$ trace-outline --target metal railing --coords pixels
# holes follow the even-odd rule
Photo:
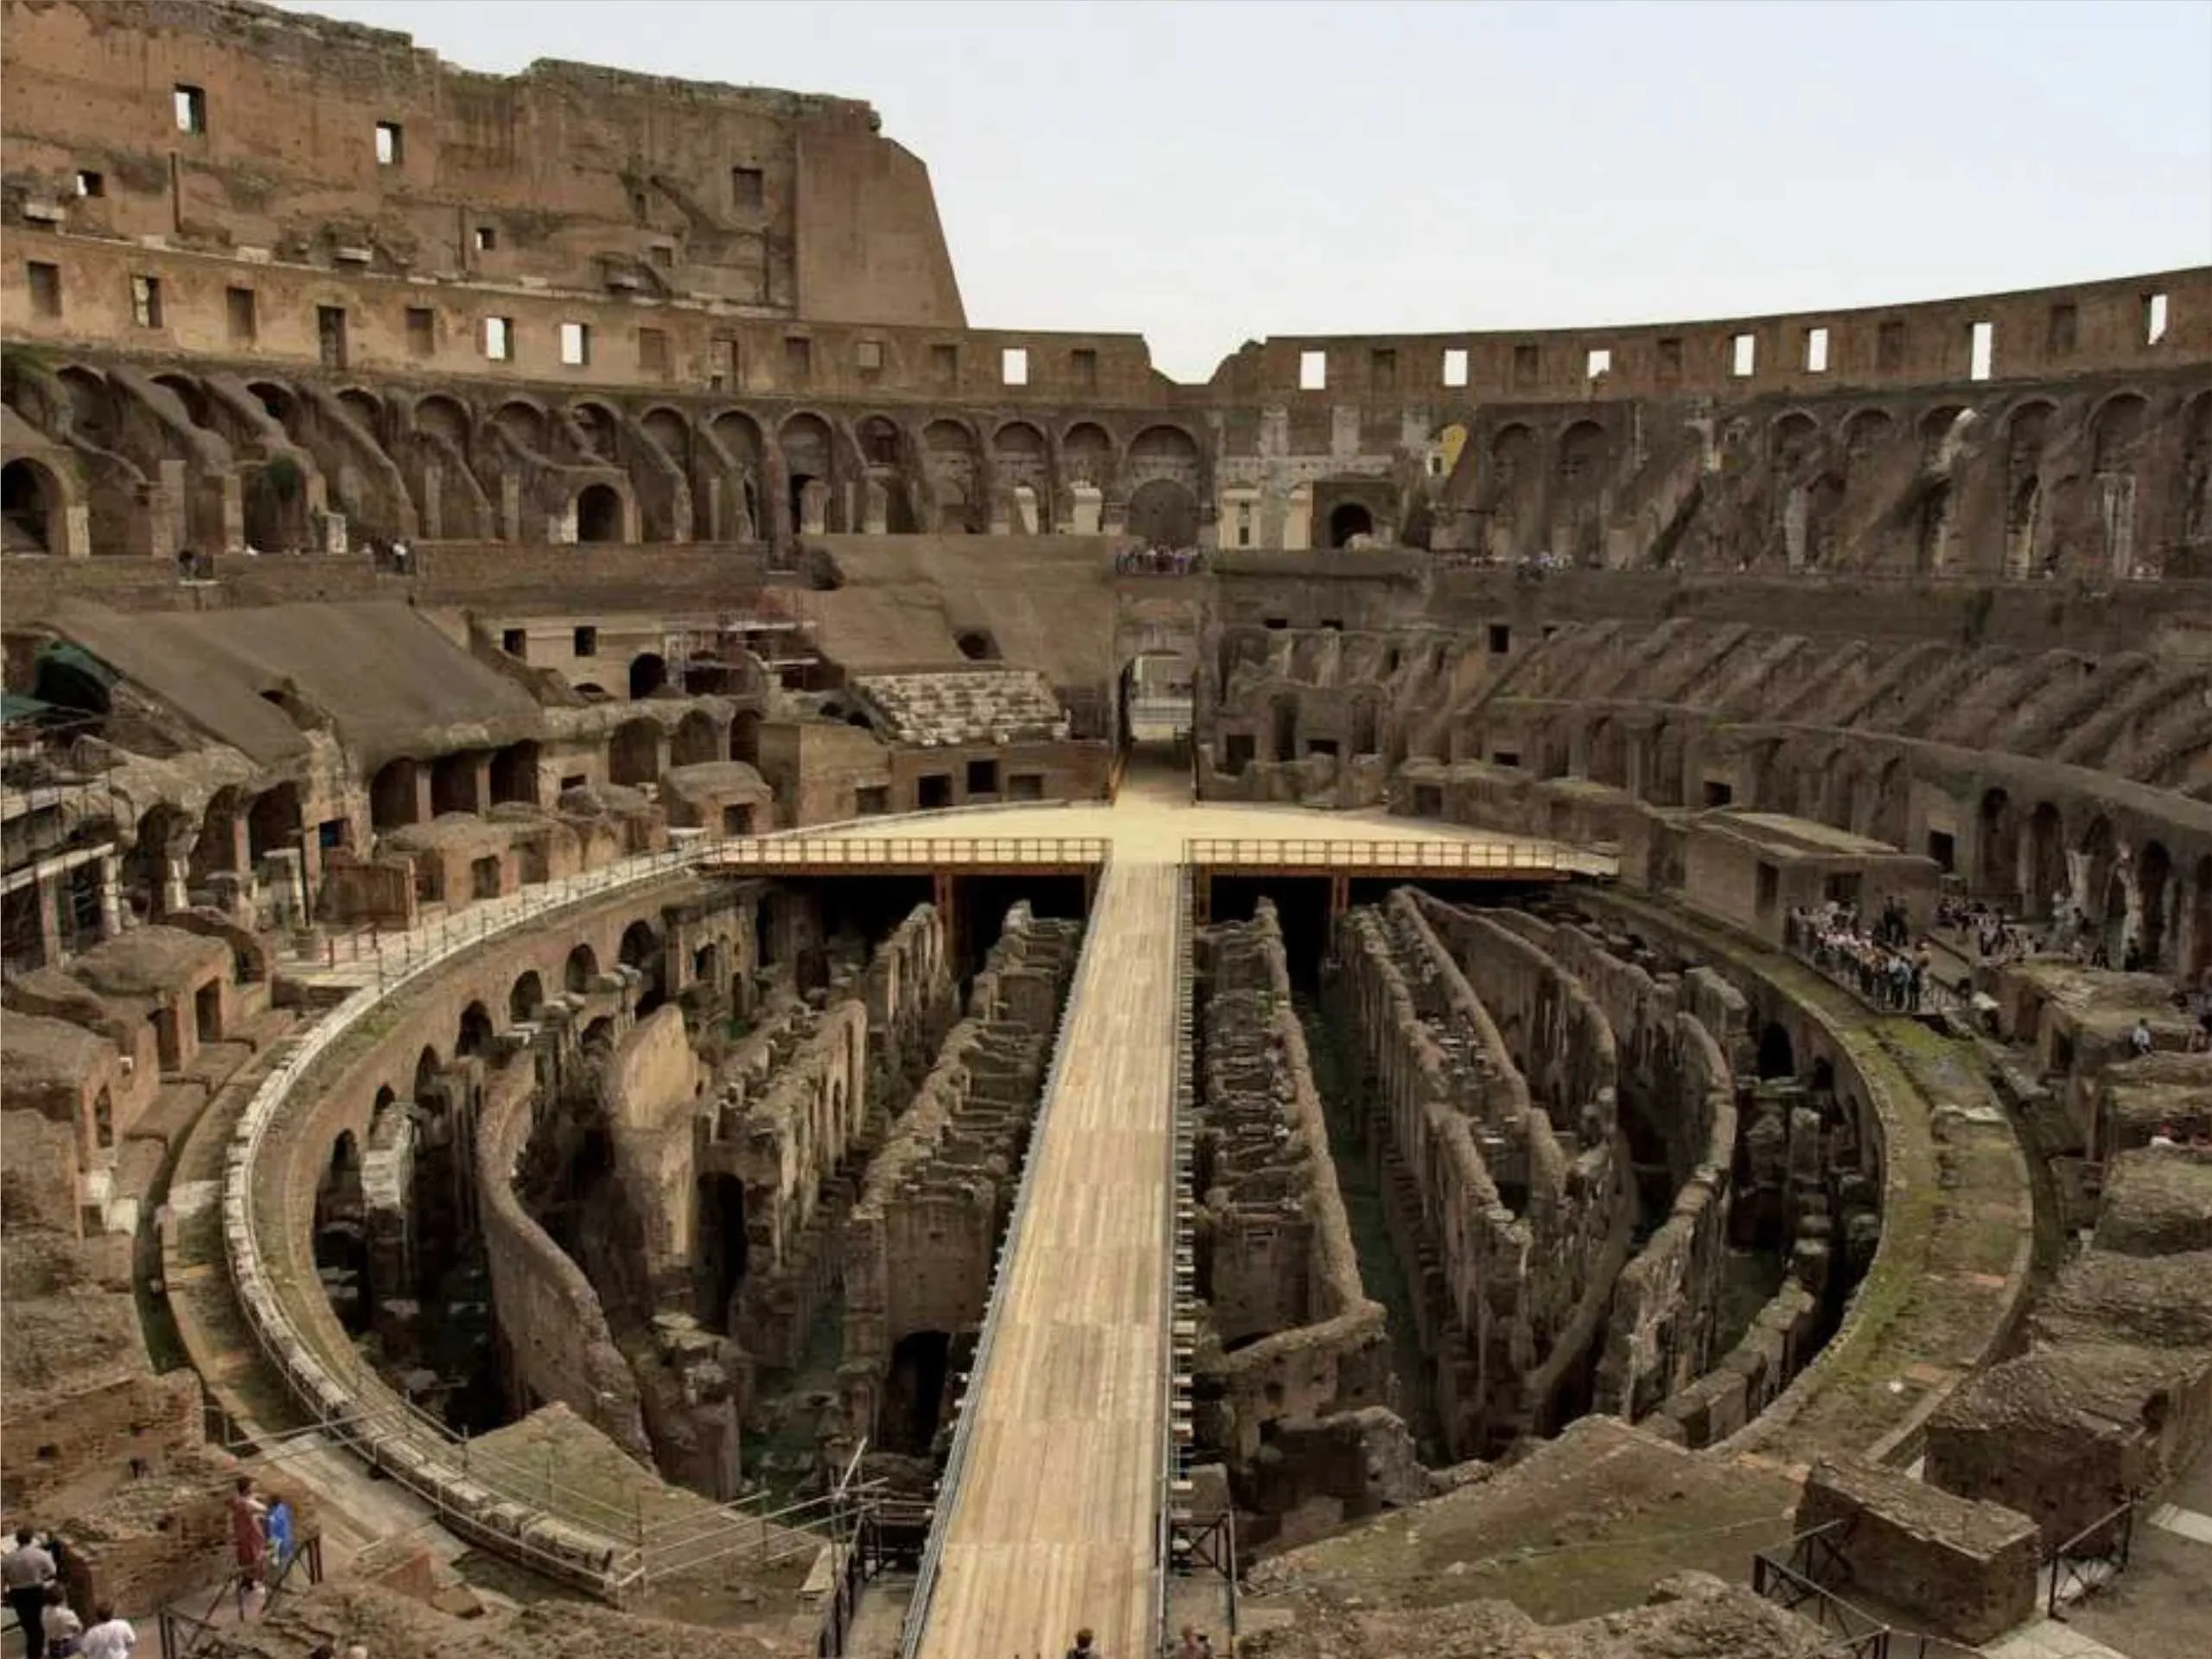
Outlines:
[[[718,869],[866,868],[896,867],[953,868],[994,865],[1050,867],[1093,865],[1104,863],[1111,843],[1100,837],[854,837],[790,836],[720,843],[700,858],[702,863]]]
[[[1160,1292],[1161,1395],[1155,1549],[1152,1585],[1153,1623],[1158,1651],[1167,1655],[1170,1642],[1168,1582],[1173,1562],[1176,1489],[1182,1473],[1176,1437],[1176,1317],[1179,1248],[1182,1241],[1182,1202],[1187,1185],[1182,1145],[1182,1120],[1191,1106],[1195,1076],[1193,989],[1195,986],[1192,880],[1187,866],[1176,874],[1176,991],[1170,1005],[1173,1049],[1163,1183],[1167,1202],[1163,1205],[1163,1269]]]
[[[1048,1122],[1069,1050],[1070,1014],[1104,971],[1093,913],[1061,1011],[1008,1222],[995,1255],[985,1312],[968,1376],[956,1407],[956,1423],[938,1489],[934,1516],[901,1631],[900,1659],[915,1659],[925,1631],[959,1488],[972,1450],[976,1415],[973,1397],[987,1375],[1009,1292],[1008,1263],[1020,1240],[1031,1204],[1048,1132]],[[1100,880],[1102,898],[1112,873],[1110,862]]]
[[[1753,1554],[1752,1586],[1756,1593],[1794,1612],[1838,1638],[1820,1651],[1834,1659],[1919,1659],[1925,1650],[1925,1638],[1903,1634],[1853,1605],[1828,1586],[1831,1579],[1848,1583],[1851,1571],[1841,1547],[1848,1525],[1840,1519],[1793,1536],[1782,1554],[1763,1551]]]
[[[1855,960],[1791,928],[1785,930],[1785,953],[1875,1011],[1909,1018],[1954,1012],[1964,1005],[1958,991],[1941,981],[1932,971],[1925,974],[1916,998],[1908,986],[1902,1001],[1896,992],[1895,982],[1884,972],[1871,982]],[[1871,947],[1884,952],[1886,958],[1903,954],[1888,947]]]
[[[2062,1608],[2084,1599],[2109,1585],[2129,1563],[2137,1514],[2143,1502],[2139,1496],[2129,1498],[2053,1549],[2047,1560],[2046,1614],[2052,1618],[2062,1617]]]
[[[1590,856],[1548,843],[1422,839],[1386,839],[1193,838],[1183,842],[1183,863],[1197,868],[1313,868],[1351,873],[1415,871],[1446,876],[1526,872],[1531,874],[1599,871],[1604,865]]]
[[[296,1321],[284,1305],[284,1291],[318,1281],[291,1260],[292,1240],[265,1254],[254,1218],[256,1174],[261,1155],[294,1091],[325,1056],[390,994],[465,950],[572,906],[673,877],[718,846],[704,839],[487,903],[432,926],[375,941],[376,981],[353,992],[302,1037],[290,1056],[263,1081],[236,1125],[224,1176],[223,1216],[226,1256],[239,1304],[265,1357],[324,1432],[424,1498],[443,1522],[488,1547],[615,1599],[657,1576],[688,1570],[751,1547],[789,1553],[802,1546],[789,1536],[815,1518],[804,1503],[775,1514],[736,1504],[647,1527],[641,1516],[558,1484],[551,1464],[539,1471],[473,1449],[441,1422],[414,1408],[368,1372],[348,1342],[341,1357],[313,1317]],[[363,1412],[363,1395],[378,1402]]]

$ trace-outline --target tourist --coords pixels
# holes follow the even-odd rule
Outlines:
[[[229,1503],[234,1548],[239,1572],[237,1588],[239,1615],[242,1620],[249,1616],[249,1604],[263,1585],[268,1549],[265,1526],[266,1505],[254,1496],[252,1477],[239,1475]]]
[[[73,1659],[80,1654],[84,1626],[80,1618],[68,1604],[67,1589],[58,1582],[48,1586],[44,1614],[45,1659]]]
[[[2161,1124],[2151,1135],[2148,1145],[2151,1148],[2162,1151],[2180,1149],[2182,1145],[2171,1125]]]
[[[1099,1651],[1093,1645],[1093,1633],[1088,1627],[1079,1629],[1075,1635],[1074,1644],[1068,1650],[1066,1659],[1100,1659]]]
[[[32,1529],[26,1527],[16,1529],[14,1547],[0,1557],[0,1586],[24,1633],[27,1655],[42,1655],[44,1641],[44,1619],[48,1589],[57,1579],[57,1570],[51,1554],[39,1543]]]
[[[96,1624],[84,1633],[80,1650],[82,1659],[126,1659],[137,1643],[135,1629],[128,1621],[118,1617],[112,1605],[101,1604],[96,1607]]]
[[[1173,1659],[1203,1659],[1204,1649],[1201,1644],[1202,1639],[1194,1626],[1185,1625],[1181,1631],[1180,1642]]]
[[[2129,1039],[2133,1054],[2139,1057],[2148,1056],[2153,1051],[2155,1042],[2145,1018],[2139,1016]]]

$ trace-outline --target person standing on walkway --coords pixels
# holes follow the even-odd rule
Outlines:
[[[241,1620],[248,1617],[250,1598],[261,1588],[265,1578],[267,1544],[264,1524],[267,1507],[254,1496],[252,1477],[241,1474],[237,1479],[230,1503],[233,1538],[239,1575],[237,1586],[238,1610]]]
[[[0,1557],[0,1586],[24,1633],[27,1654],[36,1659],[42,1659],[45,1642],[45,1611],[48,1587],[57,1580],[57,1570],[51,1554],[39,1544],[33,1531],[28,1527],[16,1529],[14,1547]]]
[[[1093,1630],[1087,1627],[1079,1630],[1075,1634],[1074,1644],[1068,1650],[1066,1659],[1101,1659],[1099,1650],[1093,1646],[1094,1638]]]
[[[136,1643],[136,1630],[128,1621],[118,1617],[112,1605],[100,1605],[96,1608],[97,1624],[83,1636],[81,1649],[82,1659],[128,1659]]]
[[[77,1659],[84,1628],[81,1619],[69,1605],[65,1587],[58,1582],[48,1587],[47,1604],[44,1610],[45,1659]]]

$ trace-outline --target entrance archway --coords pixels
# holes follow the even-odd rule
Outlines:
[[[1366,506],[1355,501],[1340,504],[1331,511],[1328,521],[1328,545],[1332,548],[1348,547],[1355,536],[1373,536],[1375,527],[1373,514]]]
[[[20,457],[0,467],[0,537],[4,537],[4,551],[10,553],[45,553],[54,552],[60,539],[54,520],[61,495],[39,463]]]
[[[576,507],[577,536],[578,543],[612,543],[623,541],[623,514],[622,495],[611,486],[602,482],[586,486],[577,495]]]

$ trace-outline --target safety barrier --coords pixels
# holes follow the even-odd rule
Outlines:
[[[1200,870],[1310,870],[1354,874],[1419,873],[1440,877],[1504,875],[1544,876],[1572,873],[1602,873],[1606,866],[1594,857],[1548,843],[1429,839],[1365,839],[1196,838],[1183,842],[1183,863]]]
[[[724,844],[700,840],[488,902],[428,928],[378,941],[373,956],[377,978],[345,999],[304,1035],[245,1106],[226,1156],[222,1196],[226,1251],[237,1297],[264,1355],[314,1420],[314,1427],[418,1494],[456,1533],[591,1592],[617,1601],[649,1582],[750,1548],[779,1556],[822,1541],[804,1528],[819,1518],[806,1503],[776,1513],[736,1504],[648,1526],[612,1505],[559,1485],[551,1473],[488,1456],[398,1397],[362,1365],[358,1352],[323,1352],[284,1305],[283,1291],[317,1281],[292,1260],[289,1239],[274,1261],[265,1254],[253,1215],[258,1158],[293,1092],[329,1051],[390,995],[465,951],[573,907],[679,877]]]
[[[996,865],[1025,868],[1086,867],[1105,863],[1110,842],[1100,837],[866,837],[783,836],[722,843],[700,860],[711,869],[753,871],[834,869],[953,869]]]

